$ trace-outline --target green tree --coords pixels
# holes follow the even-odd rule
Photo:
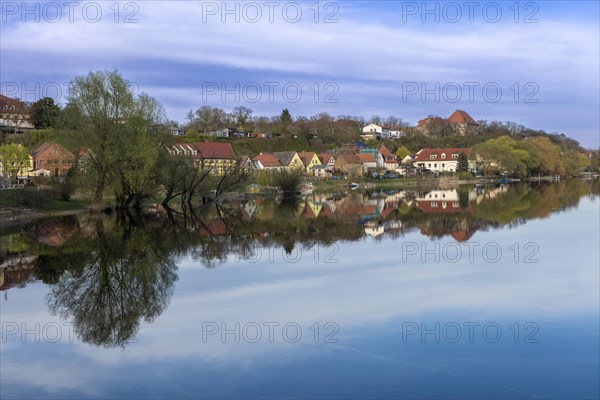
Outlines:
[[[563,157],[563,161],[566,175],[576,176],[581,175],[585,168],[589,166],[589,162],[588,157],[581,153],[577,151],[573,150],[569,150],[564,153]]]
[[[61,112],[60,108],[55,104],[53,99],[49,97],[44,97],[33,103],[31,107],[31,121],[36,129],[43,129],[51,127],[55,127]]]
[[[6,144],[1,146],[0,147],[0,172],[2,172],[9,185],[17,180],[18,173],[24,169],[30,169],[30,161],[29,154],[26,148],[18,144]]]
[[[86,148],[87,152],[83,161],[86,175],[91,181],[94,192],[93,198],[95,202],[101,202],[110,172],[115,168],[121,151],[119,137],[127,134],[125,124],[134,109],[134,98],[128,82],[115,70],[91,72],[87,75],[76,77],[69,89],[69,102],[77,111],[73,113],[81,118],[82,127],[74,139],[79,146]]]
[[[293,121],[292,117],[288,109],[286,108],[284,109],[283,109],[279,117],[280,122],[287,125],[287,124],[291,124]]]
[[[397,157],[398,156],[400,160],[404,159],[407,155],[411,154],[407,147],[403,146],[399,146],[395,153]]]
[[[469,164],[467,155],[463,152],[461,152],[458,157],[457,167],[456,172],[468,172],[469,170]]]

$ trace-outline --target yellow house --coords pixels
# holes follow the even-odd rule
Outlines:
[[[273,152],[272,155],[277,159],[278,159],[283,168],[289,171],[294,170],[304,170],[304,165],[302,161],[297,152],[293,151],[288,151],[286,152]]]
[[[299,152],[298,155],[300,158],[303,164],[306,173],[312,173],[312,168],[315,166],[322,165],[322,164],[319,158],[315,152]]]

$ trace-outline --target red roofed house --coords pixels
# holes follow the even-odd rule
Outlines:
[[[461,135],[465,135],[469,130],[470,127],[472,129],[480,125],[466,112],[461,110],[456,110],[447,120],[452,124],[453,128],[457,133]]]
[[[256,168],[260,170],[265,169],[283,169],[283,167],[277,158],[270,153],[260,153],[252,159]]]
[[[386,169],[394,171],[399,168],[399,161],[396,155],[392,153],[392,152],[383,145],[379,148],[379,152],[382,156],[384,161],[384,165]]]
[[[23,133],[27,130],[35,128],[30,121],[30,109],[22,102],[0,94],[0,131],[3,133]]]
[[[324,165],[326,170],[332,173],[335,167],[335,158],[333,154],[323,153],[319,153],[321,154],[318,154],[319,159],[322,165]]]
[[[46,142],[36,149],[32,154],[34,171],[43,170],[47,170],[54,176],[61,176],[65,174],[73,164],[75,162],[76,156],[71,152],[58,143]]]
[[[418,122],[417,129],[426,135],[433,136],[444,136],[450,133],[464,135],[480,125],[466,112],[461,110],[454,111],[450,117],[446,119],[438,117],[430,117],[423,119]]]
[[[362,164],[362,169],[363,173],[368,171],[369,169],[373,169],[377,168],[377,162],[373,154],[363,153],[362,153],[355,155],[361,160]]]
[[[339,154],[335,160],[335,170],[339,171],[345,174],[358,174],[362,172],[363,162],[356,154]]]
[[[414,167],[422,169],[428,169],[432,171],[443,172],[455,172],[457,168],[459,155],[461,152],[466,154],[466,155],[469,160],[469,169],[471,170],[475,169],[475,161],[470,160],[471,154],[471,148],[445,148],[435,149],[425,148],[417,152],[413,160]]]
[[[169,147],[168,150],[171,155],[179,155],[189,157],[196,160],[199,167],[204,168],[211,169],[211,173],[218,175],[224,175],[226,172],[231,171],[237,166],[239,162],[230,144],[229,143],[207,142],[195,142],[193,143],[177,143]]]

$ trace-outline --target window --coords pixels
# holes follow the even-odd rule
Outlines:
[[[431,168],[431,163],[428,163],[428,168]]]
[[[442,163],[441,166],[443,168],[445,168],[445,163]]]
[[[436,208],[438,207],[438,203],[436,202],[432,202],[431,205],[432,208]]]
[[[452,154],[452,159],[458,159],[458,154]]]
[[[437,159],[437,154],[432,154],[431,156],[430,154],[430,159],[433,160]]]

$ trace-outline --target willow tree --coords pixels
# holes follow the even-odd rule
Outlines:
[[[148,95],[142,94],[136,97],[132,91],[131,84],[122,77],[118,71],[96,71],[84,76],[76,77],[69,89],[68,106],[71,110],[71,118],[75,119],[79,128],[72,139],[75,145],[84,149],[85,153],[81,160],[86,179],[91,185],[94,193],[93,198],[95,202],[101,202],[105,190],[110,184],[114,189],[119,207],[127,207],[134,197],[139,197],[151,183],[151,174],[159,150],[160,140],[153,127],[165,121],[164,110],[160,104]]]

